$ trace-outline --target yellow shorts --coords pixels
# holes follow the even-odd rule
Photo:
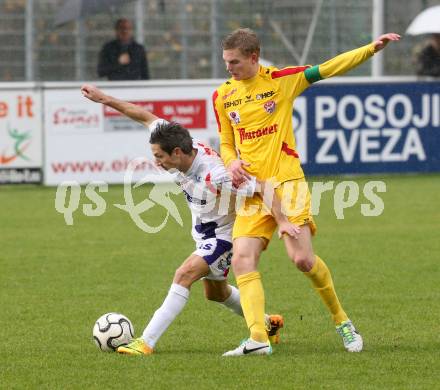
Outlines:
[[[240,237],[256,237],[264,239],[266,246],[271,239],[274,232],[277,226],[275,220],[266,207],[260,194],[256,194],[251,198],[246,198],[238,211],[233,230],[233,239]],[[278,186],[275,191],[277,195],[281,200],[283,213],[288,216],[289,221],[299,226],[309,224],[313,236],[316,232],[317,228],[311,213],[311,195],[306,180],[304,178],[285,182]]]

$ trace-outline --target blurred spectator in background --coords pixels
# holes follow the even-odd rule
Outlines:
[[[143,46],[134,41],[133,36],[133,25],[128,19],[122,18],[116,21],[115,25],[116,39],[109,42],[104,45],[99,54],[98,71],[98,76],[108,78],[108,80],[149,80],[149,72],[146,52]]]
[[[440,77],[440,34],[432,34],[430,39],[423,43],[417,46],[414,51],[414,59],[416,67],[416,71],[417,75],[422,76],[429,76]]]

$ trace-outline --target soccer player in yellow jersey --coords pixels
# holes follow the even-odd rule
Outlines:
[[[337,297],[330,272],[323,260],[314,253],[310,239],[317,229],[311,214],[310,194],[295,146],[295,140],[292,125],[292,107],[294,99],[315,82],[325,78],[340,75],[364,62],[392,41],[398,41],[400,36],[393,33],[384,34],[370,44],[337,56],[323,64],[312,66],[293,66],[282,69],[261,66],[259,62],[260,44],[256,35],[251,29],[238,29],[227,36],[222,43],[223,56],[228,72],[233,76],[213,93],[213,101],[221,143],[221,156],[237,184],[245,180],[250,174],[261,180],[272,180],[275,184],[277,193],[283,201],[284,210],[290,221],[300,227],[298,238],[283,236],[287,255],[304,275],[310,279],[314,288],[331,314],[337,331],[341,335],[346,351],[359,352],[363,349],[363,340],[343,309]],[[238,213],[233,230],[233,255],[232,264],[239,289],[242,308],[251,336],[236,349],[226,352],[224,356],[271,353],[264,321],[264,292],[260,275],[257,270],[260,254],[267,246],[276,227],[276,222],[270,213],[265,211],[260,196],[246,199],[243,211]]]

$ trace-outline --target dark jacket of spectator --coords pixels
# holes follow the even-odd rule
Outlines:
[[[110,80],[145,80],[149,79],[149,74],[148,65],[145,48],[133,40],[133,27],[131,22],[125,18],[119,18],[115,24],[115,31],[116,39],[109,42],[104,45],[99,55],[98,72],[98,77],[106,77]]]
[[[440,34],[433,34],[432,38],[421,46],[416,49],[415,54],[416,71],[417,75],[423,76],[427,76],[440,77]]]
[[[143,46],[134,41],[127,44],[123,44],[117,39],[104,44],[99,56],[98,71],[98,77],[106,77],[110,80],[146,80],[150,79],[147,59],[145,50]],[[130,62],[127,64],[121,64],[119,61],[120,56],[126,53],[130,56]]]

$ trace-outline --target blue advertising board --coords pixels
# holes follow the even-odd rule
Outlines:
[[[298,98],[295,107],[293,119],[298,131],[296,135],[299,151],[303,150],[303,166],[306,174],[341,174],[400,172],[440,172],[440,82],[347,83],[333,84],[327,83],[314,85]]]

